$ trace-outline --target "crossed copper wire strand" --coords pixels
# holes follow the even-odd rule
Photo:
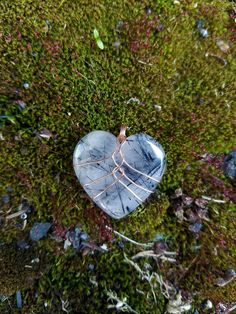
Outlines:
[[[160,181],[134,168],[126,161],[124,155],[122,151],[122,147],[126,141],[126,139],[121,142],[118,142],[118,146],[117,147],[112,154],[112,155],[99,160],[80,163],[74,165],[79,167],[81,166],[85,166],[103,161],[108,159],[112,159],[116,167],[108,174],[94,180],[88,183],[83,185],[83,187],[85,187],[98,182],[112,175],[116,179],[112,183],[99,193],[93,198],[94,200],[100,196],[114,185],[114,184],[119,183],[122,185],[142,203],[142,199],[133,191],[126,185],[121,181],[121,178],[125,178],[131,183],[142,190],[143,190],[149,193],[154,193],[154,192],[136,183],[126,175],[122,166],[124,164],[132,170],[158,183],[160,182]],[[116,154],[120,154],[121,158],[121,163],[119,164],[116,162],[115,157]],[[115,173],[119,171],[121,173],[120,177],[117,177]]]

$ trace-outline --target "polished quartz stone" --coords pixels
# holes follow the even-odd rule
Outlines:
[[[81,139],[78,143],[74,151],[73,162],[74,169],[79,181],[87,193],[94,202],[111,217],[119,219],[131,213],[153,193],[161,179],[165,170],[166,164],[165,154],[161,145],[150,136],[142,133],[133,135],[121,141],[112,134],[105,131],[93,131]]]

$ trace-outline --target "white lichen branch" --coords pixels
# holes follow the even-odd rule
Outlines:
[[[146,280],[149,283],[154,300],[155,303],[157,303],[156,294],[155,290],[158,284],[160,288],[162,294],[165,298],[170,299],[172,294],[176,294],[175,288],[169,285],[163,281],[162,276],[158,274],[155,272],[150,273],[149,270],[142,270],[139,265],[131,260],[124,254],[124,258],[126,262],[135,268],[141,276],[142,280]]]
[[[153,246],[153,242],[149,243],[141,243],[131,239],[126,236],[122,234],[117,231],[114,230],[108,226],[105,227],[110,230],[116,235],[129,242],[138,246],[144,247],[145,248],[149,248]]]
[[[168,304],[167,305],[167,309],[166,313],[171,314],[180,314],[189,311],[191,308],[191,303],[190,301],[186,301],[186,302],[182,300],[182,296],[181,293],[178,293],[175,297],[174,299],[169,300]]]
[[[155,259],[160,259],[164,261],[168,261],[174,263],[176,262],[176,259],[171,256],[177,256],[177,253],[175,252],[164,251],[158,254],[157,254],[152,250],[146,250],[148,251],[143,251],[138,253],[131,258],[134,260],[138,258],[145,257],[153,257]]]
[[[108,301],[111,301],[112,303],[108,305],[108,309],[115,309],[120,312],[128,312],[136,314],[140,314],[139,313],[132,309],[132,307],[127,303],[127,299],[126,297],[122,299],[118,298],[117,294],[116,293],[111,291],[107,291]],[[114,303],[115,301],[116,303],[115,305]]]

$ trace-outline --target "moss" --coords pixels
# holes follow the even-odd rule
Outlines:
[[[187,195],[198,197],[204,194],[214,197],[225,197],[219,189],[212,185],[201,170],[204,165],[195,157],[206,153],[227,153],[234,145],[235,116],[234,99],[235,47],[229,42],[233,34],[226,30],[231,23],[227,11],[232,8],[232,2],[219,0],[210,1],[200,0],[196,6],[194,1],[185,0],[179,6],[172,1],[124,1],[112,2],[107,0],[89,1],[14,1],[2,0],[0,6],[0,45],[1,75],[0,99],[2,114],[13,115],[15,123],[3,121],[1,131],[5,140],[1,142],[1,193],[5,195],[7,186],[13,187],[10,203],[0,208],[4,216],[10,208],[15,211],[24,197],[35,209],[28,221],[26,232],[34,220],[56,220],[67,226],[79,223],[90,235],[93,240],[106,241],[101,235],[102,224],[106,224],[132,238],[146,242],[161,232],[168,237],[171,247],[179,251],[179,260],[184,268],[188,266],[195,257],[190,248],[197,242],[188,230],[188,226],[177,222],[169,203],[169,198],[173,190],[181,186]],[[149,200],[137,212],[121,221],[112,221],[93,205],[77,181],[72,166],[72,152],[78,140],[92,130],[101,129],[117,134],[122,123],[130,125],[129,134],[145,132],[157,139],[167,152],[168,166],[158,194]],[[199,264],[193,265],[180,284],[187,288],[196,287],[200,293],[213,282],[203,284],[204,278],[199,278],[198,273],[211,265],[210,269],[215,275],[222,267],[227,268],[228,262],[234,256],[232,239],[235,227],[232,223],[235,211],[229,210],[226,203],[216,216],[212,207],[211,223],[205,226],[201,239],[203,247],[200,253]],[[39,284],[51,288],[62,287],[78,273],[78,278],[83,277],[78,304],[75,300],[72,308],[79,308],[83,299],[92,300],[91,311],[103,306],[100,292],[86,285],[90,274],[73,266],[70,274],[66,272],[67,257],[61,255],[52,267],[50,279],[44,277]],[[103,272],[109,265],[109,256],[97,257],[101,276],[109,276],[102,281],[101,287],[112,285],[112,275],[118,267],[123,287],[132,305],[143,313],[149,310],[149,305],[135,299],[135,291],[130,285],[134,273],[127,274],[123,264],[119,262],[122,258],[119,254],[109,271]],[[228,251],[222,251],[217,258],[211,252],[217,244],[218,227],[225,238],[229,238]],[[4,241],[10,242],[20,236],[13,221],[1,231]],[[199,36],[196,26],[197,19],[204,19],[210,37],[204,39]],[[53,136],[48,141],[38,139],[34,134],[42,128],[50,129]],[[221,38],[230,44],[229,52],[225,55],[216,45],[216,38]],[[97,47],[93,37],[93,30],[96,26],[105,46],[103,51]],[[52,255],[58,251],[50,241],[42,241],[42,247],[46,247]],[[231,184],[220,173],[209,169],[223,181],[228,189]],[[226,67],[214,57],[206,57],[206,53],[227,59]],[[26,102],[26,108],[22,111],[18,110],[17,99]],[[141,104],[126,102],[130,97],[137,97]],[[230,298],[232,288],[225,287],[225,298]],[[148,17],[144,9],[149,5],[153,11]],[[65,289],[69,296],[73,294],[68,285]],[[116,41],[121,41],[118,49],[112,45]],[[75,259],[81,267],[82,260],[81,256]],[[25,82],[29,82],[29,89],[22,88]],[[169,274],[171,270],[163,266],[163,271]],[[54,307],[61,305],[59,296]],[[32,301],[32,308],[36,313],[37,307]],[[156,103],[162,107],[160,112],[155,107]],[[75,279],[74,286],[80,285],[79,280]],[[123,21],[123,27],[117,26],[119,21]],[[160,298],[160,309],[164,305]],[[46,298],[41,288],[42,298]],[[222,223],[227,229],[221,228]]]
[[[35,280],[41,276],[41,272],[46,269],[45,258],[42,253],[40,256],[39,263],[34,263],[32,264],[31,260],[38,258],[38,256],[35,249],[31,248],[27,250],[20,250],[16,248],[14,244],[10,244],[6,245],[2,245],[0,249],[1,258],[0,261],[1,276],[0,281],[0,294],[9,296],[13,294],[18,290],[23,290],[31,287]]]

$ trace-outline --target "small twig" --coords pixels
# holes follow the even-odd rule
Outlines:
[[[89,82],[93,83],[95,86],[96,84],[93,80],[89,79],[84,75],[76,69],[74,69],[74,71],[77,75],[82,77]]]
[[[144,247],[145,248],[149,248],[153,246],[153,242],[151,243],[140,243],[127,237],[120,233],[112,229],[111,227],[107,226],[105,227],[110,230],[116,235],[122,238],[127,241],[128,241],[133,244]]]
[[[146,65],[152,66],[154,64],[148,63],[147,63],[141,60],[136,60],[140,63]]]
[[[130,312],[136,314],[138,314],[138,312],[137,312],[131,308],[126,301],[126,298],[120,299],[119,299],[117,295],[111,291],[107,291],[108,300],[114,301],[118,303],[116,305],[112,304],[113,305],[108,305],[108,309],[110,309],[114,308],[118,311],[126,312]]]
[[[218,278],[216,282],[216,285],[220,286],[221,287],[222,287],[228,284],[233,280],[236,278],[235,276],[232,276],[232,277],[226,280],[222,278]]]
[[[154,251],[150,250],[151,251],[146,251],[140,252],[132,257],[132,259],[134,259],[142,257],[149,257],[158,258],[162,260],[171,262],[175,263],[176,261],[176,259],[170,257],[164,256],[167,255],[172,256],[177,254],[176,252],[172,252],[164,251],[163,252],[159,254],[155,254]]]
[[[27,223],[27,219],[25,219],[24,221],[23,219],[23,223],[22,230],[26,229],[25,228]]]
[[[83,242],[85,241],[81,242],[81,245],[84,247],[86,247],[92,250],[97,250],[101,252],[105,252],[105,250],[103,249],[91,242],[90,243],[88,242]]]
[[[226,314],[228,314],[232,312],[232,311],[236,309],[236,303],[234,306],[227,310]]]
[[[227,61],[223,58],[217,55],[210,53],[207,52],[205,55],[206,57],[211,56],[209,57],[213,57],[223,64],[225,67],[227,65]]]
[[[227,203],[225,202],[227,201],[216,199],[214,199],[210,197],[203,195],[202,194],[202,198],[206,200],[221,204]]]
[[[66,0],[62,0],[59,6],[57,7],[60,8]]]
[[[19,211],[10,215],[6,216],[6,220],[7,220],[20,216],[22,214],[27,212],[27,209],[22,209],[24,210],[19,210]]]
[[[69,304],[68,300],[65,301],[61,299],[62,307],[62,311],[63,311],[67,313],[69,313],[69,310],[66,308],[70,305]]]
[[[178,281],[180,282],[184,277],[186,274],[196,261],[198,257],[198,254],[191,262],[188,267],[180,277]]]

